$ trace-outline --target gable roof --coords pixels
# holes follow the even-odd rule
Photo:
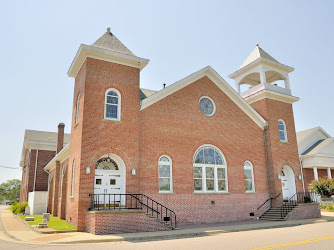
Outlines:
[[[266,52],[261,48],[260,48],[258,44],[257,44],[253,51],[251,53],[244,62],[239,68],[240,69],[255,61],[260,58],[262,58],[267,59],[274,62],[279,63],[278,61]]]
[[[305,139],[309,137],[313,134],[318,131],[322,132],[327,138],[328,138],[332,137],[324,130],[319,126],[317,127],[301,131],[296,133],[297,141],[298,144],[302,143]]]
[[[328,138],[326,139],[320,140],[313,145],[307,150],[303,153],[301,154],[304,155],[311,155],[320,153],[322,150],[332,142],[334,141],[334,138]]]
[[[107,28],[107,32],[106,32],[96,41],[91,45],[93,46],[114,51],[117,52],[129,55],[136,56],[112,33],[110,32],[110,28]]]
[[[206,76],[214,83],[240,108],[263,130],[266,126],[266,121],[235,91],[212,67],[208,66],[176,82],[172,84],[158,92],[142,100],[141,110],[142,110],[157,102],[170,95],[181,89],[202,78]]]

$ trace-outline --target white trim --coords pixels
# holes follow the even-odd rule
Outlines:
[[[54,158],[50,160],[50,161],[44,168],[44,170],[49,172],[50,171],[55,167],[57,161],[63,162],[65,160],[69,157],[70,150],[70,143],[68,143]]]
[[[168,191],[160,190],[160,185],[158,182],[159,189],[159,193],[173,193],[173,183],[172,166],[173,164],[171,158],[167,155],[162,155],[159,157],[158,164],[158,180],[159,182],[160,178],[167,178],[165,177],[160,177],[160,173],[159,169],[160,165],[168,165],[170,169],[170,178],[169,176],[170,184],[170,190]],[[159,160],[163,157],[165,157],[169,159],[169,162],[167,163]]]
[[[243,167],[245,172],[245,168],[250,168],[252,176],[252,190],[247,191],[246,189],[246,193],[255,193],[255,185],[254,174],[254,170],[253,165],[250,161],[246,160],[248,161],[245,161]],[[249,166],[245,166],[246,163],[248,163],[251,165]],[[245,179],[246,181],[246,178]]]
[[[76,77],[82,66],[87,58],[92,58],[109,62],[117,63],[123,65],[138,68],[141,70],[148,64],[149,60],[142,58],[117,52],[110,50],[97,47],[90,45],[81,44],[75,56],[67,73],[69,77]]]
[[[202,78],[206,76],[212,81],[241,109],[262,129],[264,129],[266,125],[266,121],[241,97],[213,68],[208,66],[176,82],[162,90],[142,100],[141,110],[142,110],[170,95],[181,89]]]
[[[243,98],[245,99],[243,100],[247,101],[248,104],[251,104],[258,101],[266,98],[267,99],[277,100],[283,102],[291,104],[298,101],[300,98],[284,94],[270,90],[264,89],[252,94]]]
[[[214,115],[216,111],[216,107],[215,103],[212,98],[211,98],[207,96],[202,96],[199,100],[199,109],[200,107],[200,102],[203,98],[207,98],[208,99],[212,102],[213,106],[213,108],[214,108],[212,113],[209,115],[203,113],[201,109],[201,112],[206,116],[213,116]]]
[[[105,94],[104,111],[104,119],[106,120],[121,121],[121,95],[119,91],[117,89],[113,88],[110,88],[106,90]],[[112,118],[106,117],[107,97],[108,92],[109,92],[112,91],[116,92],[118,96],[117,95],[118,100],[117,109],[117,118]],[[110,105],[109,103],[108,105]]]
[[[284,138],[285,136],[284,140],[281,140],[281,137],[280,140],[282,142],[288,142],[287,131],[287,127],[285,121],[283,119],[279,119],[278,122],[279,138],[280,136],[281,129],[280,131],[279,126],[280,126],[279,122],[282,122],[284,126],[284,131],[283,129],[284,134]]]

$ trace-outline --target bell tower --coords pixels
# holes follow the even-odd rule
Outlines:
[[[264,133],[264,141],[266,149],[268,174],[271,198],[281,193],[277,201],[287,200],[297,192],[303,192],[302,175],[299,159],[296,137],[293,109],[292,104],[300,99],[292,96],[289,79],[289,74],[295,69],[279,62],[265,51],[258,45],[258,44],[238,70],[228,77],[235,80],[236,88],[241,97],[257,111],[269,123]],[[240,89],[246,85],[250,88],[243,91]]]
[[[138,177],[130,174],[132,169],[137,169],[139,165],[139,133],[138,129],[140,102],[140,71],[147,65],[149,60],[138,57],[133,53],[107,28],[106,32],[91,45],[81,44],[68,72],[68,76],[75,78],[73,103],[69,165],[71,182],[71,187],[68,193],[67,209],[68,221],[77,226],[79,231],[85,230],[85,214],[90,205],[92,195],[97,195],[97,191],[105,193],[112,188],[121,193],[138,193]],[[104,160],[108,161],[106,166],[102,167],[102,171],[110,171],[95,181],[97,171],[101,170],[98,163]],[[114,163],[114,167],[109,166],[110,162]]]

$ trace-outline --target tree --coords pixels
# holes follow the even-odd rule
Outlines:
[[[14,201],[18,201],[19,195],[20,195],[21,181],[17,179],[12,179],[14,180],[7,180],[7,181],[0,184],[0,201],[5,199],[7,200]]]

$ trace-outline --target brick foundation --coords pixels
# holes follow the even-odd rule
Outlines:
[[[166,231],[171,229],[159,222],[156,218],[152,218],[148,216],[142,211],[123,211],[101,211],[87,212],[86,217],[86,231],[93,234],[107,234],[126,233],[143,232],[162,231]]]
[[[314,203],[310,204],[299,204],[286,218],[286,220],[299,220],[303,219],[320,218],[321,216],[320,207],[318,203]]]

